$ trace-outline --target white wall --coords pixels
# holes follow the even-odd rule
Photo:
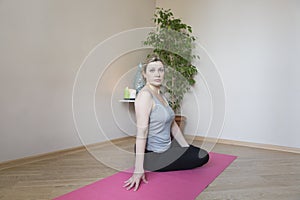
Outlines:
[[[72,116],[72,89],[77,70],[90,50],[95,47],[98,43],[111,36],[122,31],[138,27],[152,26],[151,18],[155,7],[155,0],[142,1],[138,0],[108,0],[90,1],[68,0],[48,0],[44,1],[36,0],[0,0],[0,56],[0,89],[1,93],[0,104],[0,162],[29,156],[82,145],[75,128]],[[141,57],[125,59],[124,64],[138,62]],[[111,74],[111,79],[118,79],[118,74]],[[114,133],[113,137],[123,136],[119,133]],[[101,96],[102,100],[111,97]]]
[[[216,64],[224,83],[226,94],[226,119],[221,138],[234,140],[277,145],[300,148],[300,130],[299,126],[300,112],[300,90],[299,69],[300,63],[299,59],[300,51],[300,1],[294,0],[179,0],[157,0],[157,6],[172,9],[175,15],[180,17],[185,22],[191,25],[199,41],[206,49]],[[204,116],[210,117],[211,113],[207,110],[201,110],[200,126],[196,132],[191,132],[197,125],[197,114],[190,112],[186,112],[188,119],[187,134],[205,135],[207,120]],[[208,101],[209,95],[199,93],[206,90],[195,90],[195,95],[204,97],[199,100],[200,104]],[[193,111],[194,106],[186,97],[183,110]],[[198,76],[198,83],[202,83],[202,78]],[[196,86],[203,89],[203,86]]]

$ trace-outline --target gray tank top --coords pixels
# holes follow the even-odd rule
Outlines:
[[[174,119],[175,115],[173,111],[169,105],[165,105],[161,102],[153,95],[152,95],[155,105],[153,109],[151,111],[149,119],[149,125],[147,143],[146,149],[150,151],[157,152],[161,152],[165,151],[170,147],[171,143],[171,135],[170,137],[171,130],[171,126]]]

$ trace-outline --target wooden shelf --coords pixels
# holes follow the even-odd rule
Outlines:
[[[125,99],[121,99],[123,100],[119,100],[119,102],[126,103],[134,103],[135,101],[136,100],[131,100],[127,99],[129,100]]]

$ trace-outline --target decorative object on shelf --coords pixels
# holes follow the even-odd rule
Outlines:
[[[135,100],[136,96],[136,90],[135,89],[131,89],[127,87],[126,87],[124,91],[124,100]]]
[[[136,97],[136,90],[134,89],[129,89],[129,95],[130,93],[129,98],[130,100],[134,100]]]
[[[142,75],[142,69],[143,71],[142,67],[143,67],[142,63],[139,63],[135,76],[134,83],[133,82],[137,95],[139,91],[144,87],[145,83],[145,81]]]
[[[124,99],[129,99],[130,96],[129,89],[127,86],[124,91]]]

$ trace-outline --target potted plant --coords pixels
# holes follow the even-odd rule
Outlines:
[[[175,17],[170,9],[156,8],[153,20],[155,24],[155,29],[149,33],[146,39],[143,43],[144,45],[151,46],[153,50],[152,54],[158,55],[163,61],[166,67],[165,82],[163,86],[164,93],[165,93],[170,105],[176,114],[176,121],[182,130],[184,123],[179,120],[185,120],[185,117],[180,115],[181,109],[181,104],[185,93],[189,91],[191,86],[195,84],[194,76],[197,74],[197,68],[192,63],[192,59],[199,59],[199,56],[193,54],[195,37],[192,34],[192,27],[182,22],[182,20]]]

